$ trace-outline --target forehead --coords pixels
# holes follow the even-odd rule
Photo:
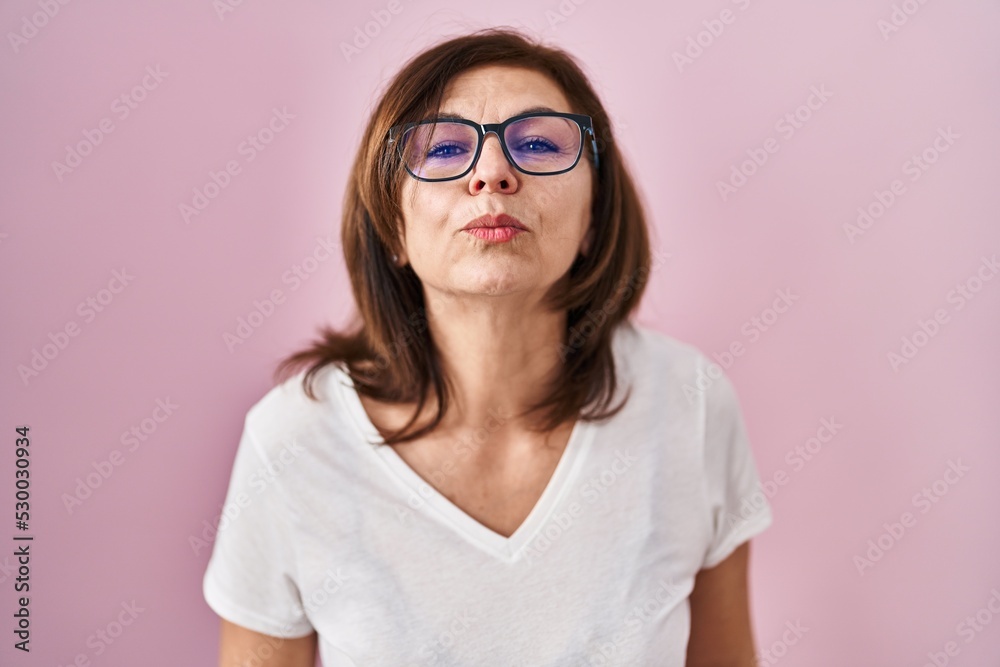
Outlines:
[[[442,99],[440,112],[443,116],[452,114],[480,122],[497,122],[530,109],[550,108],[555,111],[572,112],[569,102],[557,83],[543,73],[528,68],[492,65],[486,65],[465,71],[455,76],[446,86]]]

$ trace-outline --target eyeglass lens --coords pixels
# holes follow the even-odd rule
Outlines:
[[[409,170],[419,178],[437,179],[458,176],[468,169],[476,153],[478,138],[477,129],[467,124],[445,121],[418,125],[409,129],[401,138],[401,151]],[[539,116],[522,119],[508,125],[504,133],[505,142],[512,158],[518,167],[528,172],[549,173],[569,169],[578,158],[581,147],[581,130],[579,125],[571,119],[555,116]]]

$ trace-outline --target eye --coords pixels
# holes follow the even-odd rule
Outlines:
[[[558,152],[558,147],[548,140],[542,137],[530,137],[522,140],[518,145],[518,150],[526,150],[530,152]]]
[[[427,157],[432,158],[448,158],[458,156],[468,151],[460,144],[454,143],[440,143],[431,148],[427,153]]]

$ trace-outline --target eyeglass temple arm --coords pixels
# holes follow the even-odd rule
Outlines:
[[[595,169],[599,168],[599,157],[595,133],[592,126],[586,128],[586,132],[590,134],[591,142],[593,150],[594,158],[594,163]]]

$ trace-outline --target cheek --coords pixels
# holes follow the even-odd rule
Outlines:
[[[404,201],[402,208],[405,222],[404,242],[408,252],[413,256],[425,257],[432,262],[441,262],[439,254],[447,249],[443,245],[450,236],[450,228],[455,225],[453,212],[457,204],[444,195],[422,192],[419,188],[411,200]]]
[[[401,231],[406,247],[412,248],[425,236],[421,232],[428,215],[426,208],[427,204],[422,198],[422,193],[418,190],[413,190],[412,181],[402,188],[400,205],[401,215]]]
[[[584,178],[578,179],[568,187],[564,188],[557,205],[554,209],[564,220],[564,227],[567,231],[567,235],[583,235],[589,226],[591,215],[591,204],[592,198],[590,181],[584,173]]]

